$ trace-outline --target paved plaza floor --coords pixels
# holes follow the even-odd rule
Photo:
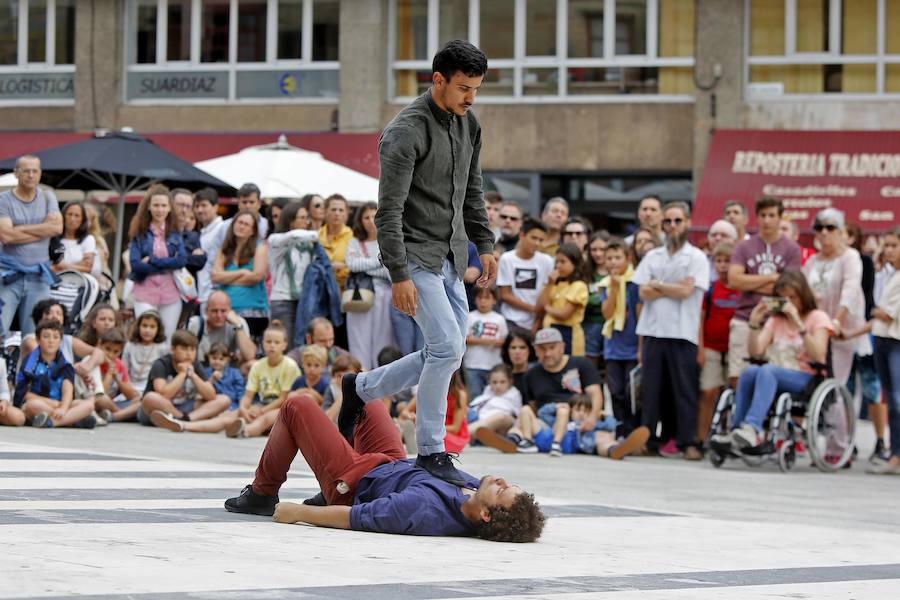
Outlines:
[[[619,462],[585,456],[503,455],[484,448],[468,449],[462,456],[462,468],[474,474],[498,473],[536,493],[550,518],[540,543],[523,545],[467,539],[396,536],[276,524],[265,518],[226,513],[221,503],[249,483],[265,440],[232,440],[217,435],[179,434],[133,425],[114,425],[94,432],[0,428],[0,598],[261,598],[380,598],[406,600],[541,598],[665,599],[900,598],[900,478],[866,476],[863,461],[837,474],[820,474],[802,459],[791,473],[781,474],[773,464],[754,469],[733,462],[715,470],[708,462],[690,463],[678,459],[634,458]],[[300,500],[316,492],[316,481],[300,457],[280,497]]]

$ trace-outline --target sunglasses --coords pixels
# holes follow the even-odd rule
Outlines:
[[[830,232],[836,231],[839,228],[835,225],[831,224],[822,224],[818,223],[813,226],[814,231],[819,232],[824,230]]]
[[[500,214],[499,218],[504,220],[517,221],[521,220],[520,217]]]
[[[673,224],[678,225],[680,225],[685,222],[685,219],[681,218],[677,218],[673,219],[665,219],[662,221],[663,225],[664,225],[668,226]]]

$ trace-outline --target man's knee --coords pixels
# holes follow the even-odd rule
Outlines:
[[[464,341],[461,345],[458,340],[452,337],[433,344],[426,344],[425,349],[425,357],[426,361],[437,362],[454,366],[455,369],[460,367],[465,347]]]
[[[321,410],[316,401],[310,394],[306,393],[297,394],[289,396],[281,406],[280,410],[287,416],[293,415],[294,413],[312,409]]]

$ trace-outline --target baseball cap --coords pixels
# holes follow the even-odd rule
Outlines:
[[[554,328],[543,328],[536,333],[533,344],[536,346],[539,345],[555,343],[564,343],[563,337],[560,331]]]

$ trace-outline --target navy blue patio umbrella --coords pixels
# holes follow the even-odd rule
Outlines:
[[[220,195],[233,197],[237,194],[235,188],[161,148],[150,140],[130,131],[120,131],[96,135],[92,138],[51,148],[33,154],[41,160],[42,182],[55,188],[88,191],[101,189],[115,192],[119,197],[117,211],[118,225],[115,238],[114,258],[121,255],[123,238],[124,196],[136,190],[144,189],[151,183],[159,182],[171,187],[183,187],[193,191],[205,187],[213,187]],[[0,173],[13,172],[18,156],[0,161]],[[118,280],[121,262],[117,259],[113,261],[113,277]]]

